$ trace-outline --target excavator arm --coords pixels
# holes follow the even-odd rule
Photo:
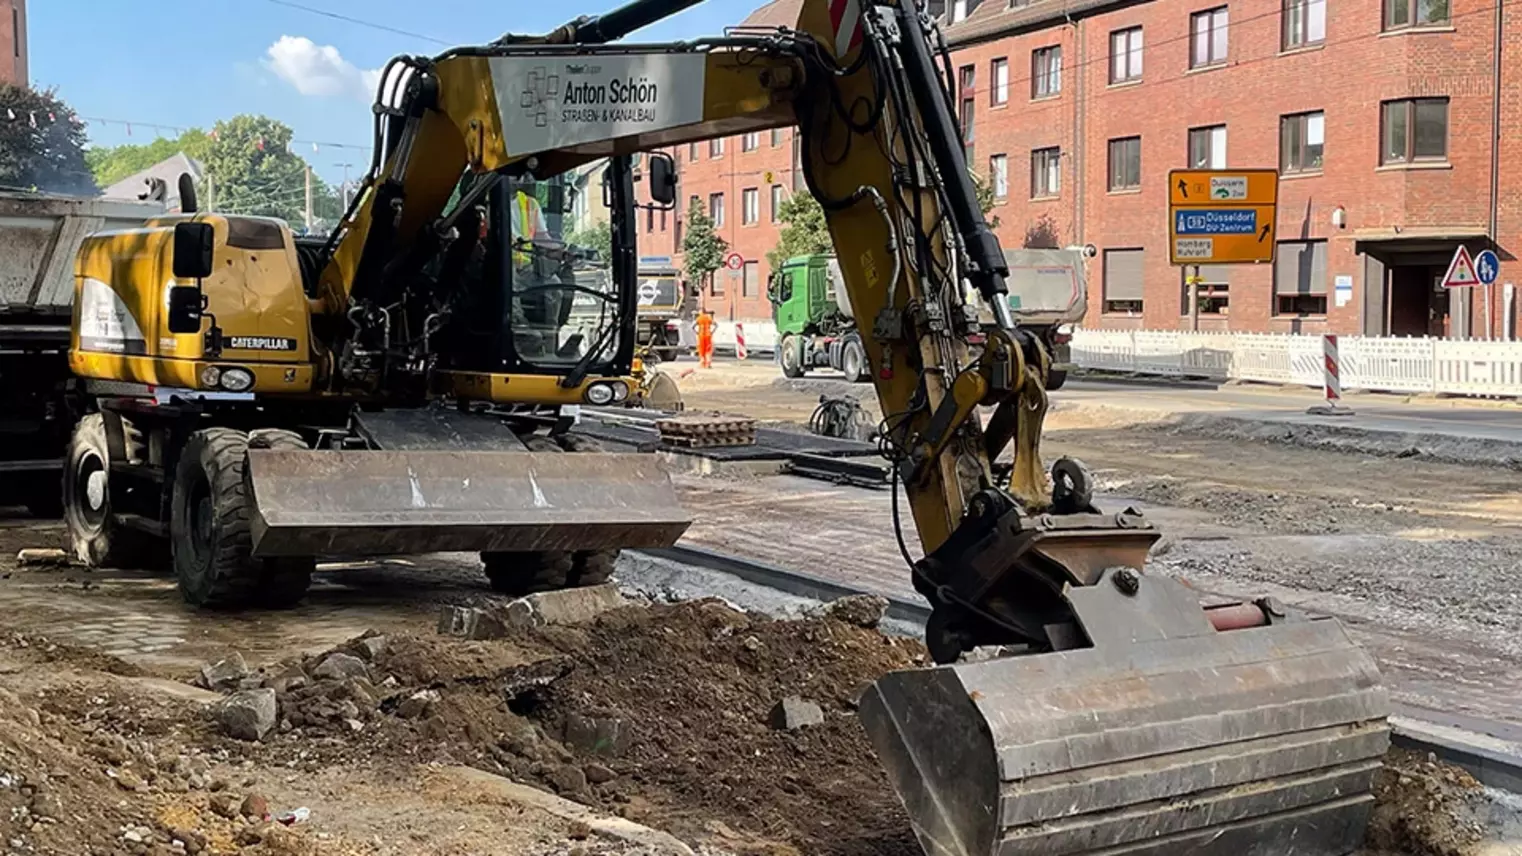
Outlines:
[[[550,175],[587,161],[774,127],[797,127],[802,175],[824,209],[884,417],[881,434],[912,516],[917,552],[894,499],[894,531],[917,589],[933,606],[926,642],[938,668],[887,674],[863,697],[860,714],[928,854],[1344,854],[1358,846],[1372,802],[1370,782],[1388,741],[1386,701],[1372,662],[1335,620],[1304,617],[1268,601],[1203,607],[1198,593],[1144,567],[1159,531],[1137,511],[1104,512],[1095,505],[1093,480],[1078,461],[1062,458],[1046,470],[1039,449],[1050,357],[1039,340],[1010,319],[1002,249],[978,207],[949,93],[950,60],[935,23],[914,0],[804,0],[796,25],[665,45],[605,44],[694,0],[638,0],[602,18],[572,22],[544,38],[509,38],[387,70],[397,96],[383,99],[378,162],[362,201],[333,247],[322,279],[330,300],[388,300],[388,277],[416,242],[447,232],[435,222],[459,176]],[[988,301],[998,325],[976,355],[967,343],[979,325],[967,292]],[[999,655],[972,664],[961,659],[975,648]]]

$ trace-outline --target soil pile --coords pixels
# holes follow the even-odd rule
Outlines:
[[[1396,854],[1419,856],[1471,856],[1485,836],[1480,807],[1483,786],[1464,770],[1406,750],[1391,749],[1375,783],[1376,803],[1367,838],[1369,856]]]

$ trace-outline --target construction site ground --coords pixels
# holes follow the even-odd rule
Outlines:
[[[492,641],[465,641],[434,633],[440,606],[497,604],[471,556],[447,555],[323,567],[305,605],[282,613],[205,614],[184,607],[168,578],[151,573],[18,564],[18,549],[61,545],[63,526],[0,509],[0,848],[9,853],[563,854],[915,854],[920,851],[852,713],[859,689],[881,672],[925,662],[918,642],[827,617],[796,617],[810,606],[796,598],[754,601],[791,621],[679,596],[719,594],[750,607],[745,597],[627,556],[619,565],[626,591],[653,598],[578,627],[521,630]],[[1208,593],[1265,595],[1341,616],[1377,657],[1395,697],[1409,707],[1503,723],[1519,722],[1522,514],[1513,471],[1246,441],[1174,428],[1125,409],[1061,406],[1060,394],[1045,453],[1084,459],[1103,485],[1102,506],[1137,504],[1165,529],[1153,569],[1183,576]],[[889,525],[889,494],[782,475],[676,475],[685,504],[697,517],[687,543],[913,598]],[[1367,853],[1474,856],[1517,852],[1514,800],[1424,756],[1392,753]],[[779,382],[770,364],[724,362],[680,380],[689,405],[791,424],[806,420],[821,394],[869,394],[835,379]],[[280,723],[261,743],[230,738],[214,712],[223,694],[192,687],[202,667],[237,653],[253,671],[245,682],[280,687]],[[824,723],[792,731],[773,727],[770,711],[786,695],[818,703]],[[620,736],[610,743],[576,739],[589,722]],[[332,651],[352,655],[351,672],[322,667]],[[301,807],[309,813],[288,827],[274,818]]]

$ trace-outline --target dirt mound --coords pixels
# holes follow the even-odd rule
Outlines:
[[[1396,854],[1418,856],[1471,856],[1485,835],[1479,807],[1483,787],[1464,770],[1406,750],[1392,748],[1375,783],[1376,803],[1367,838],[1369,856]]]

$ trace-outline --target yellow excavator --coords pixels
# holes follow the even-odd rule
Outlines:
[[[927,854],[1345,855],[1359,846],[1372,804],[1371,780],[1388,745],[1387,700],[1374,665],[1336,620],[1301,615],[1272,601],[1202,605],[1199,593],[1144,567],[1158,531],[1141,513],[1097,508],[1091,476],[1071,458],[1043,466],[1039,445],[1051,356],[1009,316],[1004,255],[978,207],[952,109],[950,59],[936,22],[915,0],[803,0],[796,24],[668,45],[614,42],[700,0],[638,0],[600,17],[578,19],[548,34],[394,60],[381,77],[374,158],[364,189],[332,238],[308,243],[274,220],[196,213],[93,239],[81,252],[73,364],[99,410],[76,431],[68,466],[69,527],[82,558],[100,564],[143,546],[138,535],[168,536],[181,585],[194,603],[288,602],[316,556],[478,549],[503,588],[569,584],[599,577],[597,551],[671,542],[687,524],[664,479],[644,458],[577,452],[569,409],[626,396],[636,317],[632,154],[720,136],[796,126],[806,184],[824,208],[884,418],[879,432],[913,519],[919,550],[911,550],[895,492],[891,525],[917,589],[933,607],[925,638],[936,667],[888,673],[863,694],[859,714]],[[603,157],[610,163],[602,195],[615,229],[611,260],[564,242],[565,172]],[[653,154],[645,174],[651,199],[669,205],[676,195],[672,160]],[[989,304],[997,324],[974,356],[967,338],[982,331],[968,292]]]

